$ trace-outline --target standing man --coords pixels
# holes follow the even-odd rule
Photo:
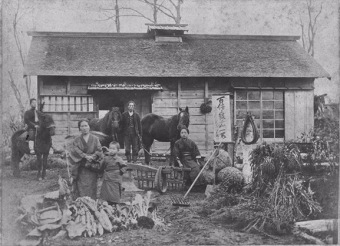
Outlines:
[[[134,111],[135,105],[134,101],[129,101],[128,104],[128,111],[125,111],[122,115],[122,119],[121,123],[122,125],[122,129],[124,136],[125,154],[127,158],[127,162],[131,162],[131,146],[132,148],[132,161],[133,163],[137,161],[137,159],[139,148],[139,137],[141,134],[141,123],[139,114]]]
[[[37,103],[35,98],[31,98],[33,99],[30,99],[30,103],[31,109],[26,111],[24,114],[24,121],[27,126],[28,135],[27,136],[26,140],[28,140],[29,147],[30,151],[30,154],[34,155],[35,154],[34,147],[34,143],[36,131],[39,126],[39,122],[38,117],[36,110]]]

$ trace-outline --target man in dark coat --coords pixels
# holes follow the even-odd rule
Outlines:
[[[29,143],[30,154],[35,154],[34,147],[34,142],[35,138],[36,130],[39,126],[38,116],[36,110],[36,108],[37,104],[36,99],[32,98],[31,100],[30,98],[30,103],[31,109],[25,111],[24,116],[24,121],[27,126],[28,136],[27,134],[28,145]]]
[[[136,163],[139,149],[139,138],[141,135],[141,124],[140,117],[138,113],[134,111],[135,105],[134,101],[129,101],[128,104],[128,111],[125,111],[122,115],[121,126],[122,132],[123,130],[124,138],[125,154],[128,162],[131,162],[131,146],[132,148],[132,161]]]

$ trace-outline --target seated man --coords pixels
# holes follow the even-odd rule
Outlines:
[[[35,138],[36,130],[39,126],[38,116],[36,110],[36,108],[37,104],[36,99],[32,98],[31,100],[30,98],[30,103],[31,109],[27,110],[24,114],[24,121],[27,126],[27,129],[28,133],[26,139],[28,141],[30,152],[30,154],[35,154],[34,147],[34,142]]]

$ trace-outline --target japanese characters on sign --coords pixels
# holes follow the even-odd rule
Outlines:
[[[212,98],[213,115],[214,119],[213,123],[214,127],[214,141],[219,143],[224,142],[230,142],[232,141],[231,134],[231,130],[230,109],[230,98],[229,94],[225,94],[223,95],[213,95]]]
[[[142,84],[136,84],[134,83],[130,84],[125,82],[121,83],[101,83],[95,82],[97,83],[91,84],[88,87],[89,90],[104,90],[102,89],[111,90],[132,90],[130,89],[137,90],[146,90],[144,89],[151,90],[161,90],[163,89],[161,85],[156,83]]]

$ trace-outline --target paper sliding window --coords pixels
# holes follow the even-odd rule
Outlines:
[[[75,96],[67,95],[63,96],[47,95],[43,95],[39,97],[42,99],[41,100],[44,104],[44,109],[42,109],[46,112],[94,112],[94,101],[92,96]]]
[[[232,142],[231,125],[231,121],[230,100],[230,95],[228,94],[222,94],[218,95],[212,95],[212,102],[213,112],[214,122],[213,120],[214,128],[214,141],[218,143],[221,143]]]

